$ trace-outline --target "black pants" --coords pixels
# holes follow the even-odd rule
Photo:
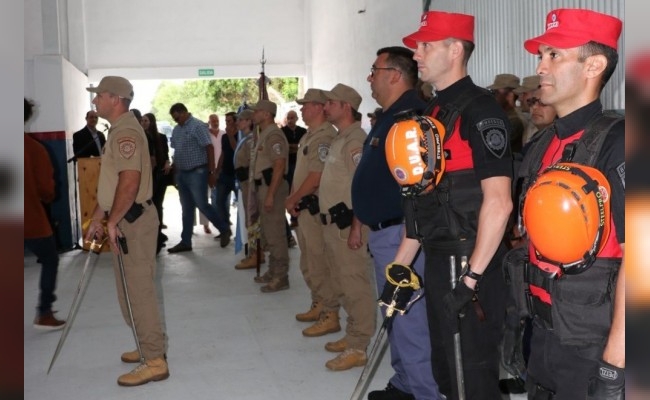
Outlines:
[[[552,397],[548,397],[554,400],[572,400],[585,398],[589,376],[595,371],[597,363],[603,352],[604,345],[588,345],[582,346],[562,345],[559,339],[551,330],[545,329],[539,321],[534,320],[531,342],[531,352],[528,363],[528,375],[526,383],[530,399],[535,399],[535,389],[538,385],[556,394]]]
[[[460,329],[463,366],[466,398],[474,400],[493,400],[502,398],[498,385],[499,379],[499,352],[498,347],[501,340],[505,314],[506,288],[501,268],[501,264],[505,249],[501,249],[493,259],[485,273],[478,292],[479,302],[485,314],[485,320],[480,321],[472,303],[468,307],[464,317],[460,321]],[[444,309],[442,298],[451,291],[449,255],[444,255],[425,247],[425,291],[432,350],[431,362],[434,376],[441,392],[450,400],[459,399],[455,369],[455,361],[451,323]],[[456,277],[461,273],[460,255],[456,255]]]
[[[161,227],[163,223],[163,206],[164,198],[166,193],[168,178],[161,169],[155,168],[153,171],[153,187],[152,200],[155,206],[158,213],[158,217]]]

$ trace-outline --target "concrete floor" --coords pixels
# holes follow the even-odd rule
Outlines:
[[[309,293],[298,268],[299,248],[290,249],[290,290],[263,295],[253,281],[254,270],[237,271],[233,267],[242,256],[235,255],[233,243],[223,250],[197,225],[192,253],[168,254],[164,248],[158,258],[157,280],[169,344],[168,355],[170,379],[133,388],[121,388],[115,383],[118,376],[131,370],[133,366],[120,362],[120,352],[135,349],[132,333],[123,320],[118,306],[110,253],[100,255],[85,297],[62,350],[50,374],[46,373],[62,331],[46,332],[35,330],[32,325],[36,303],[40,268],[34,256],[26,254],[24,269],[24,367],[25,399],[33,400],[82,399],[213,399],[270,400],[302,399],[319,400],[349,399],[363,368],[334,373],[325,368],[324,363],[334,355],[323,350],[324,343],[342,337],[342,332],[318,338],[304,338],[300,332],[309,324],[297,322],[293,315],[307,309],[310,303]],[[58,300],[54,305],[58,318],[66,319],[87,254],[79,250],[61,254],[57,292]],[[169,246],[176,244],[180,237],[180,213],[176,190],[170,189],[165,204],[165,221],[168,225]],[[388,355],[383,359],[369,390],[382,389],[392,374]],[[525,399],[523,395],[511,399]]]

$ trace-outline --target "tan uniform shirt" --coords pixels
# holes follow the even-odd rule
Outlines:
[[[283,132],[275,124],[271,124],[262,131],[256,147],[253,174],[254,179],[262,179],[262,171],[272,167],[275,160],[288,158],[288,142]],[[286,174],[288,166],[286,162],[284,174]]]
[[[151,159],[149,155],[146,135],[132,112],[127,112],[120,116],[112,125],[108,133],[107,141],[104,147],[98,184],[97,198],[99,206],[105,211],[109,211],[112,206],[118,182],[120,172],[126,170],[140,171],[140,184],[135,201],[140,204],[152,198],[152,188]]]
[[[355,170],[358,165],[361,158],[363,148],[363,144],[366,138],[366,133],[361,127],[360,122],[355,122],[344,130],[340,131],[331,143],[330,148],[325,164],[320,183],[319,206],[322,213],[326,213],[328,209],[342,201],[346,204],[349,209],[352,209],[351,194],[351,185]]]
[[[330,148],[330,144],[337,134],[335,127],[330,122],[325,122],[313,130],[309,129],[305,135],[300,139],[297,155],[296,166],[293,179],[292,188],[292,193],[299,189],[304,181],[311,172],[322,172]],[[319,194],[317,189],[314,194]]]

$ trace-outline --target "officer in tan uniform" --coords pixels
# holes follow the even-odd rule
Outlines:
[[[331,279],[335,285],[337,293],[341,293],[341,303],[348,316],[345,336],[338,341],[326,343],[325,349],[329,351],[342,353],[325,364],[329,370],[346,370],[356,366],[363,366],[367,362],[366,349],[375,331],[376,323],[376,294],[371,283],[371,268],[369,256],[366,250],[368,231],[352,214],[351,193],[351,183],[361,156],[366,134],[360,127],[361,114],[357,111],[362,99],[360,95],[351,87],[338,83],[331,91],[324,93],[328,100],[325,106],[325,113],[329,122],[336,126],[338,133],[337,137],[332,141],[321,178],[319,194],[320,215],[325,243],[326,255],[329,259]],[[336,310],[339,304],[333,303],[334,299],[325,299],[323,310],[326,314]]]
[[[266,100],[261,100],[250,108],[254,111],[253,120],[261,129],[255,150],[255,158],[252,162],[253,175],[256,191],[262,231],[266,242],[266,248],[270,254],[269,267],[266,273],[259,277],[255,277],[256,283],[267,283],[259,289],[264,293],[274,292],[289,289],[288,272],[289,265],[288,246],[285,231],[285,211],[284,202],[289,190],[287,181],[284,177],[287,171],[288,145],[285,135],[277,126],[274,121],[277,109],[276,103]]]
[[[130,324],[119,268],[117,238],[125,237],[128,251],[123,254],[124,269],[135,325],[144,362],[132,371],[119,377],[118,384],[124,386],[135,386],[168,378],[169,374],[165,354],[165,337],[162,328],[154,279],[156,266],[155,259],[159,221],[156,210],[151,200],[152,190],[151,160],[149,156],[146,136],[135,116],[128,111],[133,95],[133,88],[129,81],[122,77],[108,76],[102,79],[97,87],[91,87],[86,90],[97,94],[93,100],[98,115],[111,123],[102,159],[97,195],[98,203],[85,239],[102,238],[104,234],[102,220],[106,219],[106,226],[113,255],[119,303],[125,320]],[[124,353],[121,361],[134,363],[141,361],[137,350]]]
[[[247,109],[240,112],[237,117],[237,128],[241,133],[242,137],[239,141],[235,150],[234,160],[235,174],[236,178],[239,183],[245,216],[246,225],[247,229],[252,223],[251,212],[249,208],[249,199],[251,182],[250,173],[251,154],[255,146],[255,142],[253,128],[253,117],[254,111]],[[248,232],[248,256],[235,265],[235,269],[248,269],[257,267],[255,242],[251,239],[251,232]],[[265,263],[264,253],[262,252],[261,262]]]
[[[322,172],[331,142],[338,132],[325,118],[324,107],[327,100],[322,90],[312,88],[307,91],[303,99],[298,99],[297,102],[302,105],[301,110],[302,118],[308,127],[307,133],[302,136],[298,146],[297,159],[291,194],[285,201],[285,207],[290,214],[298,219],[297,236],[301,252],[300,267],[305,281],[311,292],[312,303],[308,312],[296,314],[296,320],[304,322],[319,321],[323,307],[323,298],[334,298],[332,283],[329,274],[329,268],[324,252],[324,243],[318,205],[318,191]],[[340,331],[337,314],[334,326],[330,327],[323,325],[310,330],[311,326],[302,332],[307,336],[321,336],[327,333]]]

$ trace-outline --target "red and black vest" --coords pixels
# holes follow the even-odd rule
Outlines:
[[[613,303],[617,278],[622,256],[621,246],[617,238],[613,219],[610,214],[612,228],[605,246],[598,254],[592,266],[581,273],[573,275],[563,274],[560,266],[539,260],[532,245],[528,246],[524,276],[524,284],[528,299],[529,313],[539,317],[545,322],[548,328],[552,328],[563,344],[600,343],[608,336],[613,314]],[[603,143],[612,127],[623,119],[619,114],[603,114],[583,130],[563,139],[558,139],[553,125],[536,136],[520,168],[518,176],[523,179],[522,193],[519,203],[520,213],[523,208],[526,192],[539,173],[549,166],[558,162],[572,162],[594,167]]]

